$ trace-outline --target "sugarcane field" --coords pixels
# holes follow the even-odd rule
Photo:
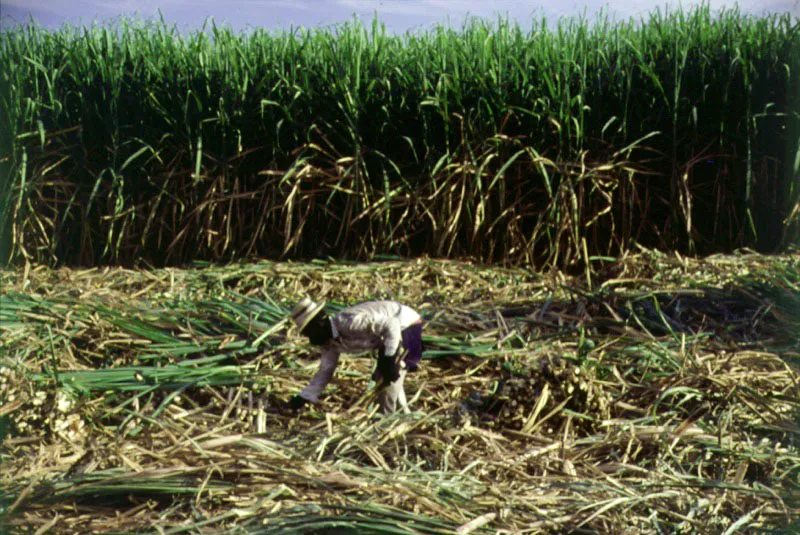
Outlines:
[[[241,535],[316,534],[785,534],[800,533],[800,20],[795,13],[754,15],[702,6],[654,11],[642,18],[480,19],[397,34],[377,20],[307,28],[238,31],[212,21],[190,33],[157,19],[120,19],[109,25],[45,27],[29,21],[0,28],[0,534]]]

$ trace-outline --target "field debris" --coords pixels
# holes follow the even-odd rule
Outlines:
[[[748,253],[693,259],[646,252],[619,260],[591,278],[427,259],[369,263],[258,263],[159,270],[26,268],[0,271],[0,424],[0,518],[11,532],[62,533],[424,533],[728,533],[794,528],[800,515],[800,254],[767,257]],[[416,306],[426,321],[423,365],[405,381],[412,414],[379,415],[373,392],[363,389],[374,365],[370,358],[344,358],[319,405],[293,416],[269,410],[301,387],[317,368],[311,351],[285,324],[291,305],[310,292],[335,308],[372,298],[393,298]]]

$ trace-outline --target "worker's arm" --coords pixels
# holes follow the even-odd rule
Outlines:
[[[292,408],[300,408],[306,401],[317,402],[321,393],[331,380],[338,362],[339,354],[337,350],[331,348],[327,348],[322,351],[320,359],[320,367],[308,385],[296,396],[289,402]]]

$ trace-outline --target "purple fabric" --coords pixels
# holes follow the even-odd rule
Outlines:
[[[422,323],[417,323],[408,327],[402,331],[402,346],[407,352],[404,359],[408,372],[412,372],[417,370],[422,357]],[[382,374],[376,369],[372,375],[373,380],[378,381],[382,380]]]
[[[408,370],[413,372],[417,369],[422,357],[422,323],[415,323],[402,331],[402,346],[407,352],[404,361]]]

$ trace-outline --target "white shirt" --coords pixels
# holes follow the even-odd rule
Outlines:
[[[320,394],[330,381],[337,365],[340,353],[358,353],[383,348],[386,355],[390,356],[396,353],[402,341],[402,330],[422,320],[419,314],[409,307],[394,301],[369,301],[345,308],[330,319],[334,338],[322,348],[319,369],[310,382],[301,392],[300,396],[309,401],[316,402]]]

